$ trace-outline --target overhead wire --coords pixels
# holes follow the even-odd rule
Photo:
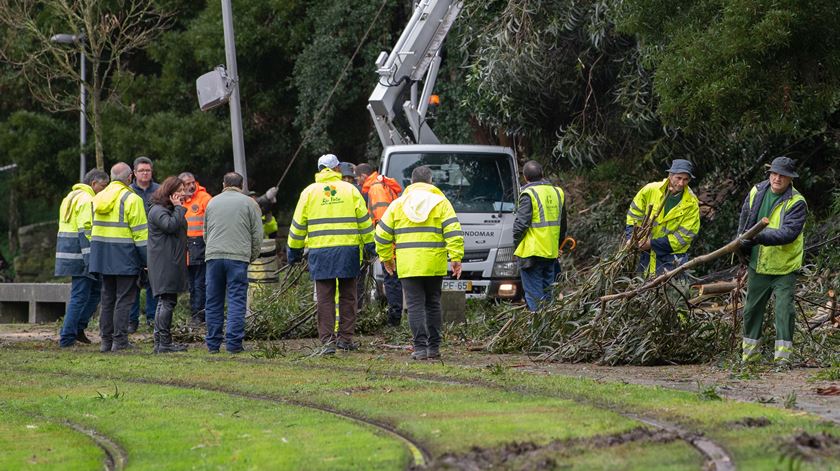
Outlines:
[[[315,115],[309,128],[304,134],[303,138],[275,187],[279,188],[294,163],[312,135],[313,130],[328,106],[332,97],[345,77],[350,67],[356,58],[385,7],[390,0],[383,0],[380,6],[367,29],[359,41],[355,50],[341,71],[338,78],[321,107]]]

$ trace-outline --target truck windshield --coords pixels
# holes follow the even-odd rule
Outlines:
[[[515,206],[513,168],[509,154],[465,153],[429,153],[395,153],[390,155],[386,175],[397,180],[405,189],[411,182],[411,174],[414,168],[423,165],[428,166],[433,172],[433,184],[443,192],[452,204],[456,212],[475,213],[504,212],[513,212]]]

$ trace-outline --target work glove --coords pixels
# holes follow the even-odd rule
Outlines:
[[[297,249],[287,248],[287,260],[289,265],[295,265],[302,262],[303,258],[303,250]]]
[[[738,250],[740,255],[748,260],[750,257],[752,248],[757,244],[751,239],[739,239],[739,248]]]
[[[278,192],[278,188],[276,187],[272,187],[267,190],[265,194],[265,198],[269,200],[273,203],[276,203],[276,196]]]
[[[375,248],[375,244],[373,243],[368,243],[364,245],[364,257],[366,262],[368,262],[376,257],[377,255]]]

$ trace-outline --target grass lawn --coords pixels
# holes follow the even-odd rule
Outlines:
[[[408,437],[433,456],[435,466],[468,458],[476,449],[499,450],[518,442],[517,451],[504,458],[505,468],[519,468],[537,464],[588,469],[701,469],[705,458],[682,439],[635,441],[596,446],[598,437],[613,436],[644,427],[633,415],[657,419],[709,437],[726,450],[740,469],[778,469],[788,457],[782,446],[800,432],[840,436],[838,427],[803,413],[729,401],[706,400],[693,393],[560,376],[537,375],[501,369],[490,371],[428,363],[413,364],[387,357],[359,353],[327,358],[287,357],[257,360],[244,356],[211,356],[200,350],[181,355],[156,356],[145,353],[101,355],[89,347],[67,352],[37,344],[18,344],[14,348],[0,347],[5,369],[0,376],[7,385],[0,394],[2,411],[14,411],[15,424],[30,417],[42,417],[55,427],[33,435],[30,447],[35,450],[49,440],[49,433],[62,434],[87,446],[78,450],[78,459],[102,460],[102,452],[84,436],[61,426],[63,419],[95,429],[120,444],[128,454],[129,469],[153,469],[163,461],[167,468],[249,468],[272,465],[286,469],[402,469],[412,462],[412,453],[403,440],[366,425],[310,408],[319,407],[371,421]],[[840,468],[840,458],[805,455],[794,459],[803,469]],[[740,426],[742,419],[764,417],[770,422],[760,427]],[[0,470],[8,463],[0,452]]]

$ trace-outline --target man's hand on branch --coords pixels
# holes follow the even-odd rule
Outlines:
[[[638,246],[637,246],[641,251],[646,252],[650,251],[651,247],[651,241],[650,239],[646,239],[646,240],[639,242]]]

